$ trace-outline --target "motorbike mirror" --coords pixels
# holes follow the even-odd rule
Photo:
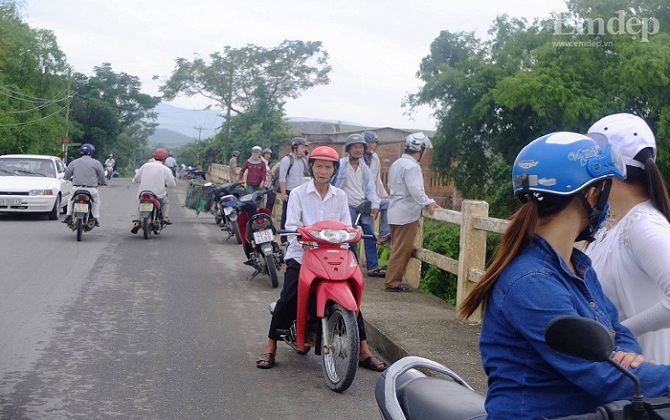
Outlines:
[[[615,347],[614,341],[610,332],[601,324],[596,321],[583,317],[571,315],[560,316],[552,320],[545,329],[545,340],[552,349],[561,353],[581,358],[586,360],[600,362],[609,360],[610,355]]]
[[[371,208],[371,203],[369,200],[365,200],[358,205],[356,209],[357,213],[365,215],[367,215],[371,214],[372,206]]]

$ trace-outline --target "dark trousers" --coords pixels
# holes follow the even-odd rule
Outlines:
[[[285,229],[285,225],[287,214],[287,210],[288,202],[290,199],[290,191],[285,192],[287,193],[288,198],[287,200],[282,202],[282,212],[280,225],[280,229]],[[287,241],[287,237],[282,235],[280,239],[282,243],[288,242]]]
[[[274,208],[275,203],[277,194],[274,192],[268,192],[266,195],[266,201],[265,208],[269,210],[271,214],[272,213]]]
[[[279,300],[278,300],[273,313],[268,338],[276,340],[282,339],[277,332],[278,329],[288,330],[297,316],[298,281],[301,264],[293,259],[286,260],[286,269],[284,275],[284,281]],[[361,311],[359,310],[357,321],[360,339],[362,341],[367,339],[363,316]]]

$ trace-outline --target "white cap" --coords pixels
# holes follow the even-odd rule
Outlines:
[[[606,141],[623,156],[626,165],[640,168],[644,168],[643,163],[633,158],[643,149],[649,147],[653,149],[653,159],[656,160],[656,144],[654,135],[647,123],[641,117],[626,113],[619,113],[604,117],[595,123],[588,131],[587,135],[600,143]]]
[[[263,149],[259,146],[255,146],[252,148],[252,152],[261,152],[262,150]]]

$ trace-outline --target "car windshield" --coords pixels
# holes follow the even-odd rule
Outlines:
[[[41,177],[56,178],[55,164],[50,159],[30,158],[0,158],[0,176],[18,176]]]

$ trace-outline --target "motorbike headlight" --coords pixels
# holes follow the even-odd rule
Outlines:
[[[352,232],[342,229],[323,229],[321,230],[310,230],[309,233],[315,238],[326,241],[332,243],[344,243],[348,242],[352,240],[357,236],[357,232]]]
[[[33,189],[35,190],[30,190],[29,195],[41,195],[52,196],[54,195],[54,191],[50,189],[38,190],[40,189]]]

